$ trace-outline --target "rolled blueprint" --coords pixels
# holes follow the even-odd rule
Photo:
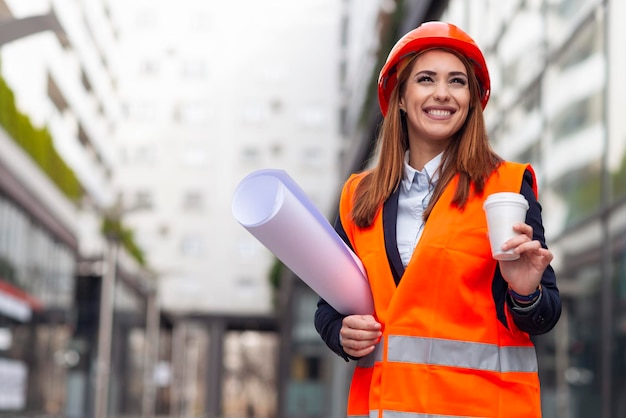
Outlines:
[[[342,314],[373,314],[373,304],[371,292],[362,264],[358,258],[344,242],[326,219],[292,178],[283,170],[266,169],[253,172],[242,180],[235,191],[232,206],[234,218],[314,291]]]

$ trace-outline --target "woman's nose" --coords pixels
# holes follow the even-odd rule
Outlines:
[[[445,83],[437,83],[436,88],[434,94],[434,98],[437,100],[441,101],[445,101],[449,100],[450,96],[449,94],[448,85]]]

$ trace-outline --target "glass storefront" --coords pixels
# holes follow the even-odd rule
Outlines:
[[[75,357],[67,349],[72,332],[71,317],[74,294],[75,255],[71,248],[55,239],[46,231],[8,199],[0,194],[0,383],[0,416],[39,413],[54,415],[63,413],[67,396],[66,387],[67,371]]]
[[[614,304],[614,322],[613,335],[615,347],[612,357],[612,364],[615,372],[612,376],[612,380],[611,387],[614,389],[612,395],[614,416],[620,417],[626,415],[626,237],[626,232],[623,228],[620,234],[615,236],[614,247],[613,269],[615,280],[614,293],[615,297]],[[618,211],[617,215],[626,218],[626,206],[623,205]]]
[[[126,282],[118,277],[116,284],[111,359],[110,406],[109,413],[123,416],[142,415],[142,396],[144,388],[144,361],[146,346],[145,320],[146,306],[144,298],[134,289],[128,286]]]
[[[601,409],[601,389],[602,367],[601,360],[602,322],[602,313],[599,308],[602,304],[602,283],[603,279],[600,225],[596,224],[591,228],[568,235],[567,240],[571,242],[571,247],[566,250],[562,262],[566,267],[559,272],[559,276],[563,305],[563,321],[554,335],[558,338],[563,338],[568,343],[556,353],[559,366],[555,370],[559,385],[555,387],[557,397],[560,401],[554,411],[546,411],[547,416],[579,418],[598,416]]]
[[[605,75],[605,62],[602,37],[603,37],[602,23],[601,19],[586,19],[575,35],[551,54],[551,60],[543,81],[544,99],[544,112],[547,116],[545,162],[550,190],[558,201],[559,206],[566,209],[556,224],[563,229],[576,224],[598,213],[602,204],[602,161],[605,150],[606,129],[604,125]]]
[[[541,0],[507,3],[506,11],[502,2],[484,0],[472,6],[461,0],[451,0],[443,17],[468,29],[487,53],[492,79],[492,99],[486,111],[489,131],[495,150],[509,160],[532,163],[537,173],[548,244],[555,254],[554,262],[563,301],[563,315],[552,333],[535,338],[539,359],[542,388],[543,416],[548,418],[626,417],[626,237],[626,139],[622,112],[624,100],[621,76],[620,42],[606,36],[621,33],[621,17],[614,17],[617,2],[594,0]],[[452,13],[464,8],[464,13]]]
[[[66,309],[73,303],[76,256],[68,246],[54,239],[48,232],[38,225],[21,210],[7,199],[0,195],[0,260],[2,279],[32,295],[47,307]]]
[[[602,308],[607,302],[603,289],[609,279],[604,259],[610,247],[603,244],[608,240],[606,225],[599,215],[607,203],[602,199],[605,185],[606,124],[605,111],[606,89],[606,62],[603,15],[594,11],[591,1],[556,3],[548,8],[547,29],[551,53],[543,83],[546,124],[546,151],[543,158],[548,172],[547,188],[554,208],[561,208],[551,212],[553,240],[552,246],[559,256],[558,274],[563,303],[563,320],[554,334],[566,342],[556,353],[555,386],[547,388],[554,393],[556,402],[551,406],[543,405],[547,417],[582,418],[601,415],[605,409],[603,392],[606,388],[606,362],[602,353],[608,343],[604,336],[609,325]],[[570,3],[579,3],[580,7],[572,8]],[[556,34],[570,33],[569,38]],[[579,12],[586,7],[587,15]]]

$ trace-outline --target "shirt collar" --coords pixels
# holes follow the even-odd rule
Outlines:
[[[438,168],[441,162],[443,154],[443,151],[426,163],[423,169],[420,172],[409,165],[409,152],[408,149],[405,153],[404,164],[404,175],[401,181],[401,184],[405,191],[409,191],[415,178],[416,173],[425,174],[434,188],[439,178],[439,172]]]

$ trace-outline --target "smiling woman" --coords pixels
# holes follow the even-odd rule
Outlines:
[[[482,111],[489,99],[490,80],[483,54],[473,40],[458,27],[442,22],[428,22],[406,34],[392,49],[379,77],[379,104],[384,118],[378,139],[379,160],[372,169],[352,175],[343,187],[335,229],[363,263],[374,299],[375,312],[371,315],[340,314],[321,298],[315,316],[315,326],[328,347],[346,360],[357,360],[348,401],[348,417],[378,416],[382,412],[396,416],[425,416],[525,418],[540,417],[541,412],[536,353],[530,336],[549,332],[560,318],[561,306],[555,275],[550,263],[554,255],[546,247],[534,171],[530,165],[504,161],[490,146]],[[515,260],[496,260],[492,257],[483,205],[489,195],[500,191],[521,194],[531,205],[524,222],[507,226],[516,234],[501,246],[519,257]],[[481,391],[467,390],[480,385]]]

